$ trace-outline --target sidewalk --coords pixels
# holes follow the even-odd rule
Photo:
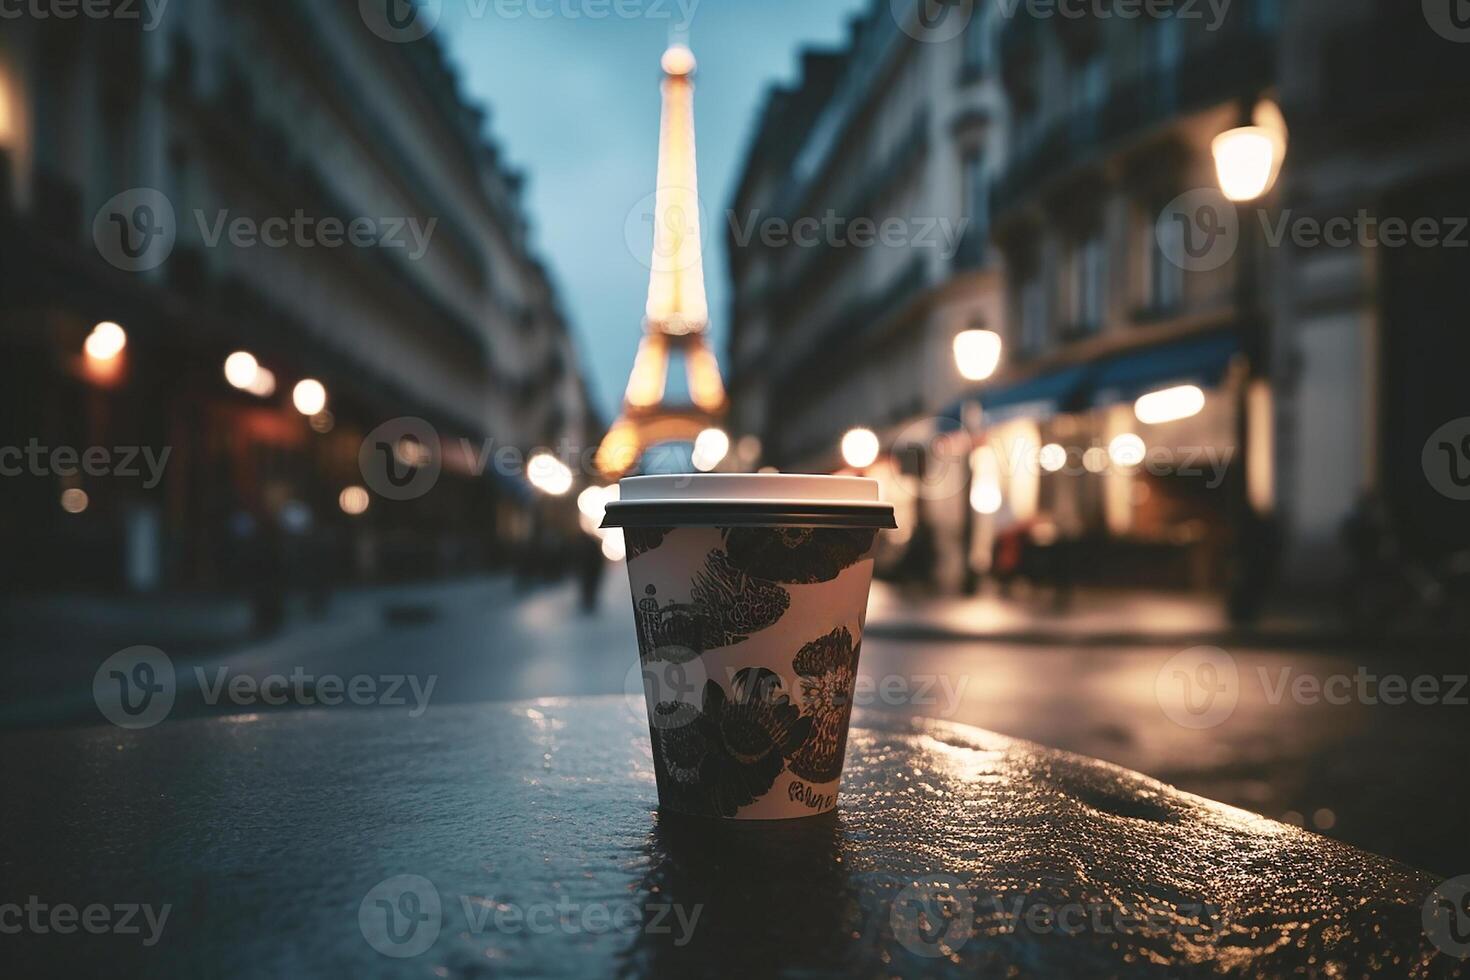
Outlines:
[[[464,616],[467,610],[513,603],[515,590],[508,575],[479,577],[398,585],[347,588],[335,592],[319,615],[308,614],[300,597],[292,597],[283,627],[268,636],[254,634],[249,600],[229,595],[104,596],[87,594],[15,596],[0,600],[0,726],[93,715],[88,698],[92,673],[107,655],[136,645],[163,649],[179,668],[228,660],[245,673],[272,665],[312,663],[328,652],[354,647],[394,627]]]
[[[1243,627],[1230,624],[1221,598],[1200,594],[1078,588],[1067,607],[1058,610],[1049,595],[1000,597],[992,592],[975,596],[938,596],[910,593],[889,583],[874,582],[866,635],[887,640],[933,642],[1000,642],[1027,645],[1080,645],[1101,646],[1254,645],[1276,647],[1341,647],[1354,641],[1338,623],[1308,609],[1270,612],[1253,625]]]

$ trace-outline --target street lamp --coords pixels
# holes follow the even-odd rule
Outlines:
[[[1002,338],[996,332],[980,329],[965,330],[955,336],[953,344],[955,361],[961,376],[970,381],[983,381],[991,377],[998,368],[1003,348]]]
[[[1271,190],[1280,174],[1287,147],[1287,128],[1279,107],[1271,100],[1262,100],[1254,110],[1252,125],[1235,128],[1221,134],[1214,139],[1212,147],[1220,189],[1227,199],[1238,203],[1256,200]]]
[[[1056,443],[1049,443],[1041,448],[1038,454],[1038,462],[1041,469],[1049,473],[1055,473],[1060,471],[1066,466],[1068,459],[1068,453],[1066,448]]]
[[[1125,433],[1117,436],[1110,442],[1107,455],[1116,466],[1125,469],[1137,466],[1143,462],[1147,452],[1147,447],[1141,437],[1132,433]]]
[[[84,342],[84,352],[88,359],[95,363],[111,362],[121,354],[127,344],[127,334],[119,324],[109,321],[104,321],[95,325]]]
[[[841,443],[842,456],[847,465],[855,470],[863,470],[875,463],[882,449],[878,436],[867,428],[855,428],[845,434]]]
[[[258,361],[252,354],[244,351],[237,351],[227,357],[224,364],[224,372],[227,382],[236,389],[250,391],[257,382],[260,369]]]
[[[339,495],[339,506],[345,515],[356,517],[364,514],[369,508],[371,499],[367,490],[360,486],[353,485],[343,489]]]
[[[1193,385],[1184,385],[1148,393],[1138,399],[1135,404],[1135,416],[1141,423],[1154,425],[1187,419],[1199,414],[1205,406],[1206,396],[1202,389]]]
[[[701,472],[709,472],[715,469],[728,454],[730,447],[729,437],[721,429],[712,427],[702,431],[695,440],[692,457],[693,466]]]
[[[974,476],[970,492],[970,506],[979,515],[990,516],[999,513],[1003,505],[1003,495],[1000,480],[999,458],[993,446],[985,445],[975,450],[970,460],[971,470]]]
[[[308,417],[317,415],[325,409],[327,402],[327,395],[324,386],[315,379],[307,378],[297,383],[292,392],[293,403],[298,412]]]
[[[277,382],[274,373],[265,367],[258,367],[251,384],[245,390],[261,398],[267,398],[274,394]]]
[[[1266,195],[1275,184],[1285,160],[1288,138],[1285,120],[1278,106],[1267,98],[1256,103],[1251,125],[1223,133],[1212,144],[1221,192],[1233,202],[1246,203]],[[1235,287],[1237,312],[1247,373],[1236,394],[1235,442],[1248,460],[1252,459],[1250,392],[1258,380],[1268,376],[1270,347],[1267,331],[1269,313],[1263,308],[1258,281],[1257,245],[1251,222],[1242,221]],[[1264,576],[1258,574],[1259,555],[1275,548],[1272,531],[1249,497],[1250,473],[1246,472],[1234,480],[1238,489],[1231,490],[1230,503],[1236,534],[1237,568],[1246,571],[1236,574],[1230,589],[1229,607],[1232,620],[1239,621],[1252,616],[1263,593]]]
[[[572,471],[563,463],[550,454],[543,452],[532,456],[527,465],[527,479],[537,489],[550,496],[560,497],[569,492],[574,482]]]

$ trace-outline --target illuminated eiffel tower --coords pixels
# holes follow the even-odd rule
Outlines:
[[[675,44],[663,54],[662,117],[654,217],[654,242],[644,331],[625,395],[622,412],[600,446],[595,463],[605,478],[616,479],[633,470],[648,447],[670,442],[693,442],[703,430],[719,427],[728,403],[717,360],[707,340],[708,309],[703,270],[693,107],[695,59],[688,47]],[[690,405],[674,405],[665,400],[671,356],[680,354],[686,367]]]

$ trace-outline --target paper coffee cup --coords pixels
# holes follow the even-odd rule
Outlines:
[[[621,482],[621,499],[608,505],[604,527],[623,528],[660,804],[671,811],[735,819],[780,819],[825,813],[836,807],[878,532],[895,526],[892,506],[879,501],[877,482],[861,478],[782,475],[679,475],[628,478]]]

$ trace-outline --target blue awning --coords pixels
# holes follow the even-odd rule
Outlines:
[[[1041,421],[1061,413],[1131,401],[1147,393],[1178,385],[1194,384],[1206,389],[1217,387],[1240,349],[1239,340],[1233,333],[1224,333],[1126,352],[1090,363],[1063,368],[1007,385],[987,388],[956,403],[944,415],[951,419],[963,419],[966,405],[977,402],[983,410],[985,424],[993,425],[1019,418],[1030,418]]]
[[[957,403],[947,414],[956,418],[962,418],[966,403],[978,402],[984,414],[984,420],[987,425],[998,424],[1016,418],[1028,418],[1043,419],[1075,408],[1084,391],[1089,369],[1084,365],[1064,368],[1011,384],[986,389]]]
[[[1240,350],[1238,338],[1231,332],[1120,354],[1097,363],[1092,368],[1090,405],[1103,406],[1133,400],[1150,392],[1176,386],[1192,384],[1207,390],[1220,384],[1232,360]]]

